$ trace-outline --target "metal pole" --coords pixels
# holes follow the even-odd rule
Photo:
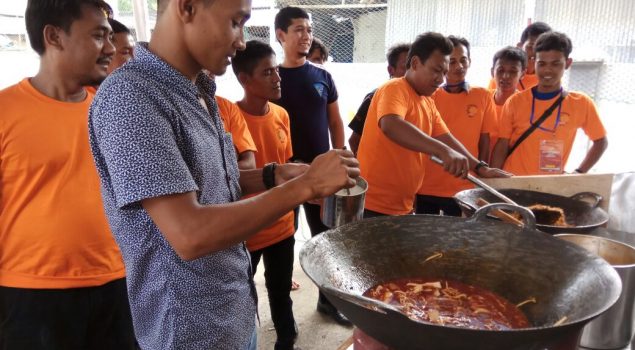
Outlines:
[[[133,13],[135,18],[136,38],[137,41],[149,41],[150,37],[150,28],[148,27],[149,17],[148,8],[148,4],[147,0],[133,0]]]

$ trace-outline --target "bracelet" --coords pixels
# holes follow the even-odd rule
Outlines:
[[[477,163],[474,169],[475,172],[478,172],[479,168],[484,167],[489,167],[489,164],[484,161],[480,160],[482,161],[479,161],[479,163]]]
[[[275,187],[275,170],[277,166],[277,163],[273,162],[274,163],[269,163],[264,166],[262,172],[263,183],[266,189],[270,189],[274,187]]]

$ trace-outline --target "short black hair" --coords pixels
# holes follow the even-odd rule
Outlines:
[[[325,62],[328,58],[329,52],[328,50],[322,41],[318,38],[314,37],[311,46],[309,50],[309,56],[315,50],[320,50],[321,54],[321,56]]]
[[[256,40],[251,40],[246,43],[245,50],[237,51],[235,56],[232,60],[232,68],[236,77],[240,72],[245,73],[251,76],[255,68],[261,59],[266,58],[271,56],[275,56],[275,52],[269,44]]]
[[[408,54],[407,64],[406,67],[410,68],[412,57],[417,56],[421,61],[423,63],[432,55],[435,50],[439,50],[444,55],[450,55],[453,49],[453,45],[451,41],[440,33],[431,32],[427,32],[417,36],[415,40],[412,44]]]
[[[553,50],[562,52],[567,60],[572,50],[572,43],[570,39],[566,34],[559,32],[546,32],[548,33],[541,34],[536,41],[534,48],[535,53],[540,52],[549,51]]]
[[[408,53],[412,45],[408,43],[399,43],[390,47],[387,52],[386,57],[389,66],[397,69],[397,65],[399,57],[402,53]]]
[[[45,51],[43,32],[45,25],[51,25],[60,28],[68,33],[73,22],[81,18],[82,14],[82,5],[92,6],[104,12],[107,18],[112,18],[112,9],[104,0],[28,0],[25,16],[26,27],[31,47],[40,55],[43,55]]]
[[[114,19],[110,18],[107,20],[112,28],[114,34],[124,33],[131,34],[131,32],[129,28],[122,23]]]
[[[297,7],[288,6],[283,8],[276,14],[274,22],[274,30],[281,29],[286,33],[293,20],[298,18],[305,19],[310,19],[310,18],[307,12],[301,8]]]
[[[520,62],[523,70],[525,70],[527,66],[528,62],[527,55],[524,50],[516,47],[511,46],[507,46],[500,50],[495,53],[493,60],[492,68],[495,66],[497,61],[502,59],[514,62]]]
[[[465,47],[467,51],[467,56],[469,60],[470,58],[470,44],[468,40],[466,38],[458,36],[451,35],[447,37],[452,43],[454,47],[461,45],[465,46]]]
[[[524,44],[530,37],[537,37],[544,33],[552,31],[552,28],[547,24],[543,22],[534,22],[526,27],[521,34],[520,44]]]

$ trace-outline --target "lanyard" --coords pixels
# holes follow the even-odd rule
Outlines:
[[[560,121],[562,104],[561,102],[558,107],[558,109],[555,123],[552,129],[550,129],[540,126],[538,126],[538,128],[544,131],[549,132],[555,132],[558,126]],[[534,120],[535,108],[535,102],[536,98],[533,90],[532,93],[532,103],[530,119],[530,123],[533,124]],[[559,91],[559,94],[562,94],[563,88],[562,90],[562,86]]]
[[[449,84],[447,83],[442,86],[442,87],[446,92],[451,93],[450,88],[459,87],[460,87],[459,93],[460,92],[464,92],[462,91],[469,92],[469,85],[466,81],[462,81],[462,82],[454,84]]]

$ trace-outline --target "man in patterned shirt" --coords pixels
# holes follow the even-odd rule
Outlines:
[[[105,210],[117,242],[121,249],[128,275],[128,291],[136,336],[142,349],[240,349],[255,348],[256,298],[245,240],[303,202],[331,194],[345,186],[353,186],[359,173],[357,162],[348,151],[333,151],[316,158],[311,166],[295,164],[269,165],[263,169],[239,171],[231,138],[225,135],[214,98],[215,84],[200,71],[204,69],[217,76],[224,73],[236,51],[244,49],[243,27],[251,12],[250,0],[181,1],[163,0],[159,2],[159,17],[150,43],[138,43],[133,60],[110,75],[100,87],[89,114],[89,126],[91,146],[100,176]],[[240,201],[242,195],[271,189],[259,195]]]

